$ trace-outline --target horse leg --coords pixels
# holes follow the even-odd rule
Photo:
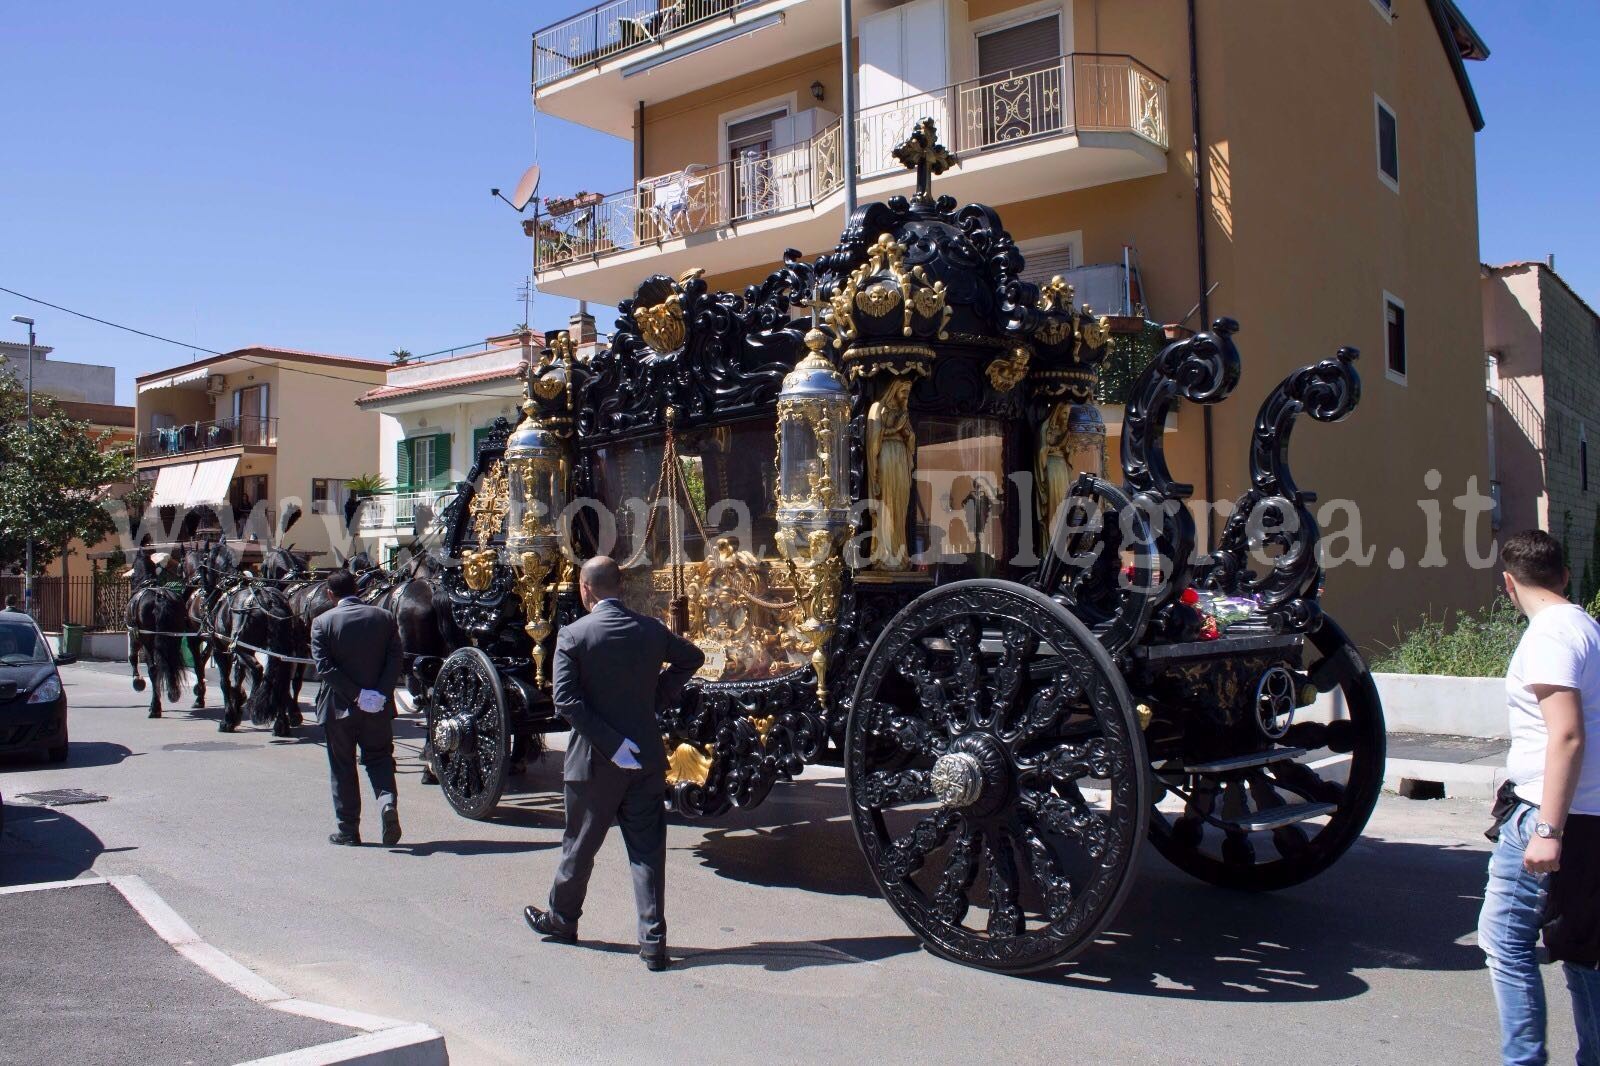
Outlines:
[[[143,692],[145,688],[145,680],[140,676],[139,667],[139,655],[140,645],[143,638],[130,633],[129,638],[129,651],[128,658],[132,671],[132,687],[135,692]]]
[[[193,710],[205,708],[206,680],[205,674],[208,652],[203,639],[199,637],[187,638],[195,673]]]
[[[512,729],[508,772],[512,775],[520,776],[526,773],[527,767],[527,751],[530,739],[529,731],[520,727]]]
[[[303,722],[303,715],[300,709],[299,703],[302,686],[307,670],[307,665],[303,663],[295,663],[292,668],[292,691],[288,713],[291,727],[299,727]]]
[[[433,769],[432,733],[429,729],[425,736],[424,746],[421,755],[422,769],[420,779],[422,784],[429,785],[438,785],[438,779]],[[430,719],[430,716],[426,706],[419,706],[425,728]]]
[[[212,653],[217,664],[222,694],[224,713],[219,723],[219,732],[234,732],[240,723],[242,713],[237,685],[238,681],[234,673],[236,666],[236,655],[219,647]]]

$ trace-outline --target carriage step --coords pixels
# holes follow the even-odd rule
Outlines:
[[[1265,751],[1240,755],[1202,763],[1182,764],[1175,768],[1177,773],[1200,775],[1212,775],[1266,766],[1281,762],[1295,760],[1306,754],[1306,749],[1298,747],[1280,747]],[[1169,772],[1165,767],[1160,772]]]
[[[1247,832],[1257,832],[1273,830],[1333,813],[1338,809],[1336,804],[1324,802],[1312,802],[1280,806],[1233,817],[1225,817],[1220,820],[1227,826]]]

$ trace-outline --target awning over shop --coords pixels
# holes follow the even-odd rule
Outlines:
[[[181,463],[160,468],[157,474],[156,482],[150,505],[156,507],[181,507],[187,505],[189,491],[192,483],[197,465],[196,463]]]
[[[139,384],[139,393],[160,389],[169,388],[202,380],[208,376],[208,370],[202,369],[176,373],[172,375]]]
[[[235,456],[202,461],[195,465],[193,477],[186,494],[186,504],[189,508],[220,505],[227,501],[231,482],[239,458]]]

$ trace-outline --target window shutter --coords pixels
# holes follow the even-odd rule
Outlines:
[[[451,461],[451,434],[443,433],[434,436],[433,455],[433,467],[430,477],[430,488],[448,488],[450,483]]]
[[[1047,17],[981,35],[978,39],[978,72],[981,79],[1002,75],[1008,71],[1029,72],[1049,63],[1057,57],[1060,46],[1059,16],[1053,15]]]
[[[478,453],[483,441],[488,435],[490,431],[490,427],[481,427],[473,430],[472,441],[472,451],[469,457],[472,463],[476,462]]]
[[[1065,275],[1079,265],[1074,261],[1073,247],[1070,243],[1059,247],[1044,249],[1026,255],[1023,279],[1039,286],[1047,284],[1054,276]]]
[[[397,491],[409,491],[413,479],[411,441],[407,439],[403,439],[397,442],[395,485]]]

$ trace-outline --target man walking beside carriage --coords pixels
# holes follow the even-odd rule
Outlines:
[[[578,924],[595,856],[613,822],[619,826],[628,855],[639,918],[640,955],[652,972],[668,968],[664,903],[666,825],[664,803],[666,760],[656,720],[657,707],[678,699],[686,682],[705,661],[703,652],[653,618],[634,613],[623,604],[620,569],[610,557],[595,556],[583,565],[578,586],[587,615],[559,631],[554,662],[553,697],[557,709],[572,725],[564,763],[565,824],[562,856],[545,910],[529,904],[523,914],[534,932],[564,943],[576,943]]]
[[[311,656],[322,681],[313,716],[324,727],[337,829],[328,839],[335,845],[360,845],[361,798],[356,769],[358,752],[379,806],[383,844],[390,847],[401,840],[393,744],[394,692],[402,670],[402,646],[393,615],[380,608],[364,604],[356,597],[356,577],[341,568],[328,575],[326,586],[338,603],[316,619],[311,630]]]

